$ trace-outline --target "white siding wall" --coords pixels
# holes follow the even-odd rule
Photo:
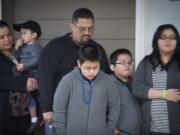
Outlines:
[[[45,46],[50,39],[60,36],[68,32],[69,32],[69,24],[71,21],[72,14],[75,9],[81,7],[86,7],[92,10],[95,16],[95,28],[94,39],[98,42],[104,46],[108,55],[113,51],[118,48],[124,47],[130,49],[134,56],[134,52],[135,22],[135,0],[103,0],[99,1],[95,0],[14,0],[14,22],[17,23],[25,21],[29,19],[33,19],[39,22],[42,28],[42,36],[40,39],[41,46]]]

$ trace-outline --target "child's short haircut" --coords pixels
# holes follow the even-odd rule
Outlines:
[[[132,54],[131,53],[128,49],[122,48],[120,49],[118,49],[113,52],[110,56],[110,64],[114,64],[115,65],[118,59],[118,56],[122,54],[126,54],[129,55],[132,59]]]
[[[86,61],[99,61],[100,63],[101,59],[100,52],[98,47],[92,44],[87,44],[83,46],[82,46],[79,51],[78,59],[80,62],[80,64],[82,64]]]
[[[37,39],[41,36],[42,32],[41,33],[41,28],[39,24],[40,23],[35,22],[37,21],[31,20],[29,20],[25,22],[20,24],[15,24],[13,25],[14,29],[14,30],[19,31],[22,29],[20,28],[28,29],[32,32],[36,32],[37,34]]]

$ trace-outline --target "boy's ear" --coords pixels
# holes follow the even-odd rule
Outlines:
[[[36,32],[32,32],[32,34],[33,38],[37,39],[37,33]]]
[[[79,59],[78,61],[77,59],[77,64],[80,69],[81,66]]]
[[[114,72],[114,66],[115,65],[111,64],[109,66],[112,72],[113,70]]]

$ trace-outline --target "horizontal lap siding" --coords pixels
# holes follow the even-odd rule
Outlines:
[[[70,31],[69,26],[70,21],[71,23],[71,17],[74,10],[79,7],[85,7],[90,8],[93,12],[95,16],[96,21],[95,22],[95,26],[94,39],[103,45],[108,55],[116,49],[121,47],[130,49],[134,56],[135,49],[134,45],[135,45],[135,0],[98,0],[100,1],[94,0],[38,0],[15,0],[14,3],[14,22],[17,23],[22,22],[29,19],[33,19],[39,22],[42,28],[42,36],[39,41],[42,46],[46,45],[48,41],[58,36],[60,36]],[[17,37],[17,33],[15,33],[15,37]]]

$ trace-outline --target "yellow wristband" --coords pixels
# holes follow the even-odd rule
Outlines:
[[[162,93],[161,97],[162,99],[166,99],[167,97],[167,90],[163,90]]]

